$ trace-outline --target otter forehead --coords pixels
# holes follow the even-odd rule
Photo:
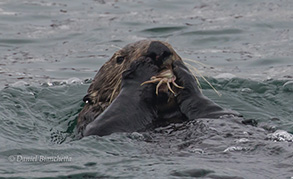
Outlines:
[[[144,55],[145,55],[149,52],[153,52],[154,51],[158,52],[158,50],[163,50],[170,51],[170,53],[174,51],[174,50],[171,45],[166,42],[161,41],[145,40],[141,40],[127,45],[117,52],[124,53],[130,53],[139,50],[140,53]]]
[[[182,60],[172,47],[171,45],[166,42],[161,41],[147,40],[142,40],[127,45],[123,48],[115,53],[112,59],[122,57],[126,59],[126,61],[132,61],[137,59],[142,56],[150,57],[151,58],[155,60],[158,64],[158,66],[161,66],[164,62],[165,61],[171,57],[171,61],[178,60]]]

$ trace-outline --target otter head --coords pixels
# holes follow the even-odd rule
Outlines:
[[[88,94],[84,98],[85,105],[79,115],[78,120],[78,127],[80,132],[89,122],[94,120],[97,116],[105,110],[118,95],[121,89],[121,85],[122,73],[129,68],[131,63],[141,57],[150,57],[158,67],[162,70],[167,68],[171,68],[171,65],[174,60],[181,60],[180,56],[177,54],[170,44],[160,41],[142,40],[128,45],[114,53],[110,60],[105,63],[100,69],[94,78],[88,90]],[[167,103],[162,108],[168,108],[168,103],[171,104],[169,98],[170,94],[160,94],[158,98],[161,103]]]

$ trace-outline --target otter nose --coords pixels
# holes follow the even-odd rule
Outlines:
[[[160,65],[164,63],[172,53],[170,49],[165,45],[162,43],[158,41],[154,41],[152,42],[151,42],[147,51],[147,56],[150,57],[156,61],[154,62],[158,65]]]

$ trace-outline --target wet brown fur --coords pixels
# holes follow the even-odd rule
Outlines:
[[[128,45],[114,53],[110,60],[103,65],[95,76],[84,99],[85,103],[86,102],[83,108],[78,117],[77,125],[79,133],[85,129],[86,125],[92,121],[106,109],[117,96],[119,94],[121,85],[122,73],[130,67],[131,62],[136,61],[140,56],[145,56],[149,47],[151,40],[143,40]],[[160,42],[169,48],[172,53],[171,57],[172,61],[175,60],[182,60],[172,47],[171,45],[165,42]],[[122,63],[120,59],[124,59]],[[164,66],[160,67],[164,69]]]

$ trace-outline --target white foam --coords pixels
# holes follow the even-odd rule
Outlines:
[[[236,76],[230,73],[222,73],[220,74],[215,76],[214,78],[219,79],[220,78],[227,79],[231,79],[236,77]]]
[[[228,153],[226,152],[229,152],[242,151],[246,151],[249,149],[244,147],[238,146],[232,146],[230,147],[229,147],[222,152]]]
[[[282,130],[278,130],[273,133],[267,135],[268,139],[278,142],[293,142],[293,135],[287,132],[287,131]]]
[[[18,87],[29,86],[29,83],[26,82],[21,80],[22,81],[18,81],[14,83],[9,85],[9,86],[14,87]]]

